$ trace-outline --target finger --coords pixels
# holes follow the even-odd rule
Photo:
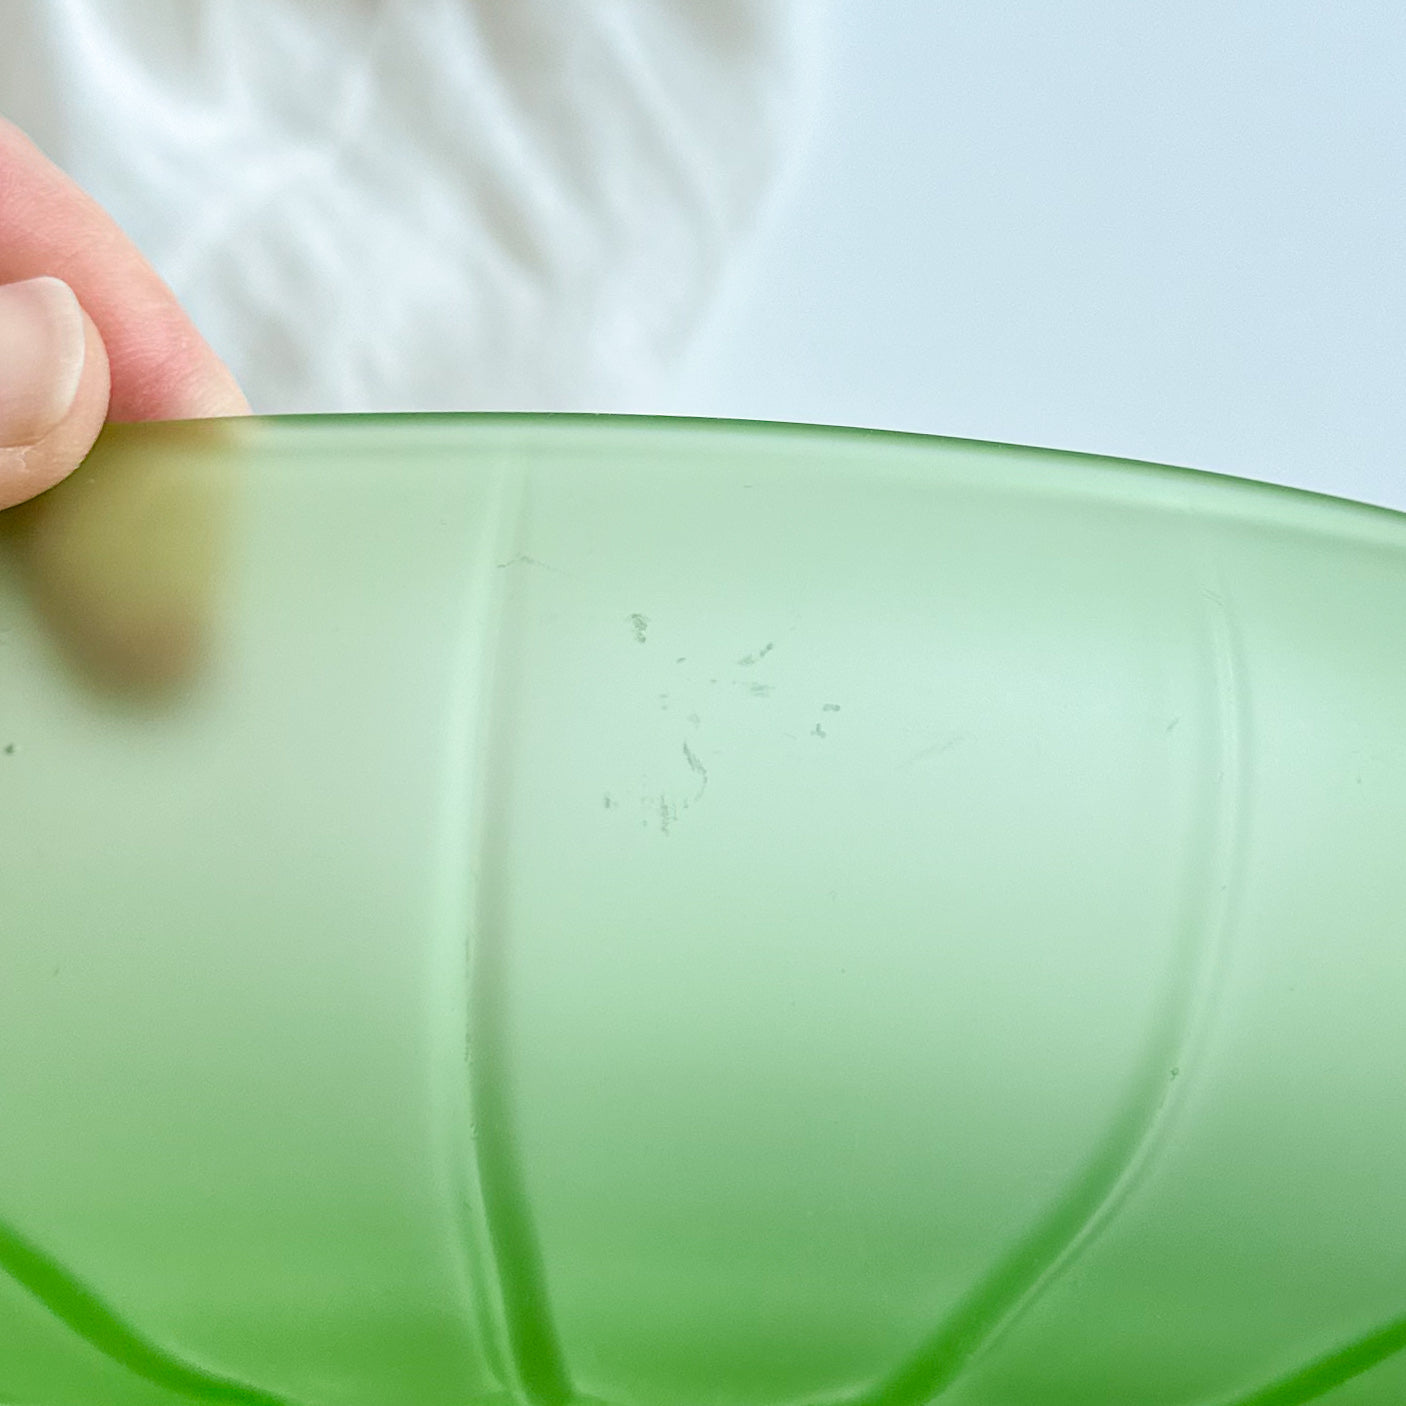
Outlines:
[[[205,342],[172,293],[112,219],[11,124],[0,118],[0,286],[50,281],[18,298],[63,300],[48,284],[60,280],[83,311],[83,351],[75,388],[72,362],[63,374],[44,376],[41,362],[27,355],[10,358],[27,369],[8,377],[0,370],[0,396],[8,395],[20,430],[6,438],[31,439],[0,459],[0,506],[39,494],[1,519],[39,609],[68,659],[90,686],[164,692],[193,680],[210,632],[221,526],[227,514],[227,486],[203,476],[178,493],[136,463],[126,473],[100,453],[71,482],[57,483],[90,448],[104,417],[120,421],[203,418],[247,413],[248,405],[228,370]]]
[[[70,288],[57,278],[42,277],[0,286],[0,508],[9,507],[43,492],[74,469],[90,449],[106,417],[109,401],[109,365],[102,339]]]
[[[96,327],[110,362],[111,390],[108,418],[120,421],[193,418],[247,413],[248,406],[232,375],[210,348],[168,288],[110,216],[12,124],[0,118],[0,285],[51,275],[65,281]]]
[[[0,521],[35,603],[68,661],[90,687],[159,700],[194,678],[207,642],[219,556],[220,526],[227,513],[227,485],[212,473],[187,473],[178,455],[156,462],[137,445],[133,454],[90,452],[104,422],[109,392],[108,358],[98,331],[65,282],[44,276],[0,287],[0,507],[8,507]]]

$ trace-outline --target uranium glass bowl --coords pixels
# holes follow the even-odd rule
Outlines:
[[[1333,500],[1148,465],[917,437],[705,422],[431,416],[268,420],[111,428],[75,479],[7,519],[0,582],[0,1401],[21,1406],[226,1402],[265,1406],[560,1406],[1291,1406],[1400,1406],[1406,1392],[1406,517]]]

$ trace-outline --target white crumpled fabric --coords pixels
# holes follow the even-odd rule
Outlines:
[[[805,128],[816,68],[816,0],[7,0],[0,54],[0,107],[113,213],[170,283],[262,412],[456,408],[643,408],[691,338],[739,249],[765,209]]]

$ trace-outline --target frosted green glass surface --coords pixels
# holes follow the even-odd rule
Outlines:
[[[1406,517],[1183,471],[1006,447],[857,432],[606,418],[350,417],[109,428],[76,478],[6,520],[0,576],[0,1402],[7,1406],[487,1406],[947,1406],[1401,1406],[1406,1388]]]

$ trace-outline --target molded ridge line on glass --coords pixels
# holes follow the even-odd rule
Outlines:
[[[1319,1399],[1339,1386],[1371,1369],[1406,1349],[1406,1316],[1402,1316],[1344,1345],[1328,1352],[1269,1384],[1235,1398],[1227,1406],[1300,1406]]]
[[[1207,587],[1204,567],[1191,575],[1201,597],[1202,640],[1213,694],[1214,741],[1203,762],[1205,842],[1192,850],[1179,966],[1137,1072],[1103,1136],[1063,1193],[1021,1239],[1006,1252],[899,1368],[873,1388],[847,1397],[844,1406],[923,1406],[946,1393],[971,1364],[1069,1268],[1115,1216],[1164,1146],[1174,1115],[1185,1096],[1186,1077],[1208,1036],[1225,958],[1230,947],[1246,839],[1249,711],[1244,651],[1226,590],[1214,572]]]
[[[157,1386],[195,1402],[227,1403],[231,1406],[296,1406],[288,1399],[190,1364],[128,1323],[76,1274],[4,1221],[0,1221],[0,1270],[46,1308],[54,1318],[113,1363]]]
[[[497,1292],[503,1342],[514,1389],[529,1406],[564,1406],[575,1397],[553,1319],[535,1221],[524,1182],[506,1066],[506,938],[502,880],[507,864],[503,801],[510,789],[513,759],[511,702],[517,678],[512,652],[499,646],[515,634],[519,586],[514,573],[504,569],[502,595],[487,645],[489,675],[482,681],[488,709],[481,731],[483,764],[476,777],[478,793],[474,805],[475,894],[468,954],[467,1047],[472,1169],[482,1234]],[[507,534],[494,549],[500,563],[521,555],[530,513],[530,484],[522,478]]]

